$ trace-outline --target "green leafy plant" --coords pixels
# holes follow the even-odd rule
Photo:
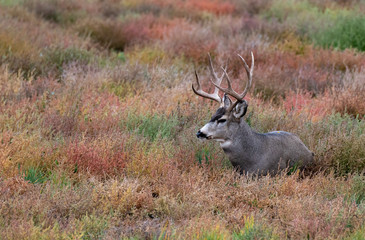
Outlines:
[[[44,183],[47,179],[47,175],[40,169],[35,167],[31,167],[25,171],[24,174],[24,178],[25,180],[30,182],[34,184],[39,183]]]

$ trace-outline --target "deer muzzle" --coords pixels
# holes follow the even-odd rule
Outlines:
[[[197,138],[207,138],[207,135],[199,130],[196,134]]]

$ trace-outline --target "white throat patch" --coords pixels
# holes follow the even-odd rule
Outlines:
[[[231,140],[222,140],[224,139],[220,140],[219,139],[220,145],[222,148],[226,148],[231,147],[229,146],[233,143],[232,142]]]

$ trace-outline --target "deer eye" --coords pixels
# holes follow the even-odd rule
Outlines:
[[[218,123],[222,123],[226,122],[226,119],[221,119],[217,120]]]

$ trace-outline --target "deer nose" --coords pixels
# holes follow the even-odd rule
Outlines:
[[[206,134],[205,134],[199,130],[196,134],[197,137],[200,138],[207,138]]]

